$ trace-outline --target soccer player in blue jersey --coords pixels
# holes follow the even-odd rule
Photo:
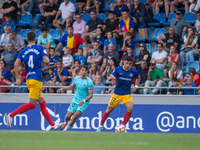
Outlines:
[[[29,96],[30,98],[29,103],[25,104],[22,105],[12,112],[10,113],[6,113],[5,116],[7,123],[8,127],[11,128],[12,120],[15,115],[23,113],[27,111],[35,108],[37,103],[39,103],[40,109],[43,115],[48,122],[51,126],[53,130],[56,130],[62,126],[62,124],[61,123],[55,124],[52,120],[46,108],[46,103],[44,99],[41,91],[42,87],[42,72],[41,65],[42,59],[43,59],[46,66],[50,65],[49,64],[49,59],[47,55],[46,51],[43,46],[35,44],[36,38],[36,33],[31,31],[27,33],[27,36],[28,46],[22,50],[20,52],[14,66],[16,78],[16,83],[20,88],[21,81],[18,73],[19,71],[19,67],[22,62],[23,64],[24,62],[27,73],[27,80],[26,84],[29,91]]]
[[[80,75],[82,76],[77,76],[74,80],[72,85],[67,87],[63,88],[57,90],[57,93],[59,93],[63,90],[71,90],[75,88],[77,88],[75,95],[69,106],[68,111],[65,117],[65,124],[61,127],[65,129],[62,131],[66,131],[69,130],[74,123],[75,123],[77,118],[86,110],[90,103],[90,100],[93,96],[93,86],[94,88],[93,82],[87,75],[88,68],[87,65],[84,64],[80,66]],[[72,118],[70,121],[71,116]],[[69,124],[68,122],[69,120]],[[73,117],[72,116],[73,114]]]
[[[137,79],[135,89],[139,85],[140,81],[140,76],[136,69],[135,70],[132,66],[131,68],[132,62],[133,60],[131,56],[126,56],[124,60],[124,65],[122,66],[117,67],[109,77],[108,80],[109,81],[116,78],[116,86],[114,92],[111,97],[110,100],[109,105],[103,115],[99,126],[97,130],[97,132],[101,132],[104,123],[108,117],[109,115],[120,102],[122,101],[125,106],[126,106],[127,110],[127,111],[124,116],[124,119],[122,125],[124,125],[124,127],[129,120],[131,116],[133,107],[133,101],[131,95],[131,85],[134,77]]]

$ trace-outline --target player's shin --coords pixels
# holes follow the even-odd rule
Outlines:
[[[14,117],[15,115],[23,113],[31,109],[34,109],[36,106],[35,105],[31,103],[26,103],[28,104],[24,104],[19,107],[14,111],[10,113],[10,117]]]
[[[129,112],[127,111],[124,116],[124,119],[122,124],[125,126],[129,120],[131,116],[132,112]]]
[[[103,126],[104,122],[105,122],[109,115],[109,114],[106,113],[106,110],[103,114],[100,124],[100,126]]]

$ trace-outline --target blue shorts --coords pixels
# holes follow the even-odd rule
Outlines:
[[[79,105],[73,102],[71,102],[69,107],[68,110],[70,112],[74,114],[76,111],[80,111],[82,113],[86,110],[89,105],[89,102],[85,102],[82,106],[77,106]]]

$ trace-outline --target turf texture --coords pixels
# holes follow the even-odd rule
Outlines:
[[[0,150],[200,150],[200,134],[186,134],[164,133],[124,133],[104,132],[100,133],[90,132],[75,132],[71,131],[67,132],[55,131],[56,132],[50,131],[33,131],[11,130],[0,130]]]

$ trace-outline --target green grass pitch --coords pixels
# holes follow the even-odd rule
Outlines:
[[[71,131],[67,132],[55,131],[57,132],[49,131],[38,131],[0,130],[0,150],[200,150],[200,134],[185,134],[163,133],[124,133],[104,132],[100,133],[90,132],[75,132]]]

